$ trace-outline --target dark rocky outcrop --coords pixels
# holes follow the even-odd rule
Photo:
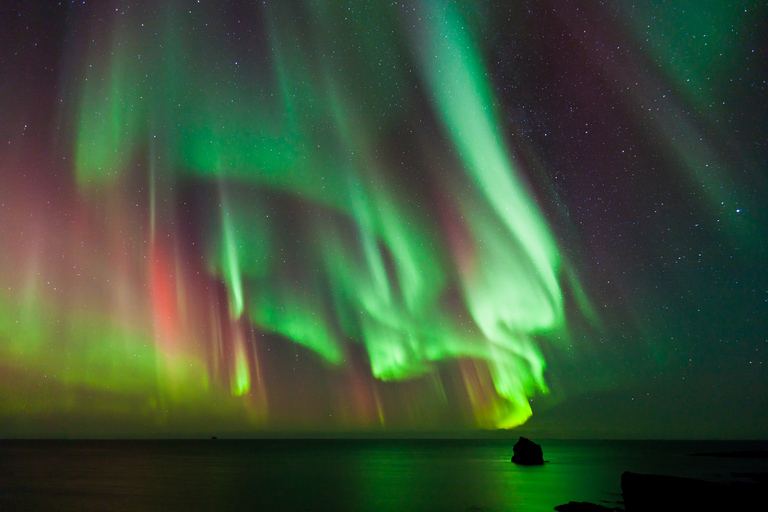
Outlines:
[[[601,505],[595,504],[588,502],[574,502],[572,501],[566,504],[556,506],[554,509],[560,512],[613,512],[622,509],[611,508]]]
[[[604,506],[585,502],[569,502],[568,504],[556,506],[555,510],[563,512],[599,512],[624,510],[628,512],[672,512],[722,510],[768,510],[768,475],[761,473],[748,473],[732,474],[733,477],[752,479],[753,483],[743,482],[719,483],[696,479],[673,476],[624,472],[621,478],[624,509],[616,508],[611,509]]]
[[[621,479],[621,483],[626,512],[641,511],[657,511],[708,510],[765,510],[768,503],[768,496],[755,485],[739,483],[724,484],[682,477],[624,472]]]
[[[524,437],[520,437],[518,442],[513,446],[513,456],[511,460],[513,462],[520,465],[541,465],[544,463],[542,450],[541,446]]]

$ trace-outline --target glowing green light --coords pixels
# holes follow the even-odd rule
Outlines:
[[[163,3],[156,16],[136,10],[123,15],[111,38],[94,36],[73,88],[78,92],[74,118],[74,169],[84,209],[113,205],[93,239],[107,234],[112,243],[94,246],[88,254],[117,254],[104,262],[90,262],[103,282],[105,304],[92,317],[43,311],[58,300],[38,297],[39,282],[19,307],[13,295],[0,299],[13,313],[0,313],[0,353],[27,364],[55,344],[57,322],[65,318],[73,329],[62,346],[77,347],[79,355],[63,382],[153,397],[157,404],[181,402],[204,411],[224,395],[263,420],[269,390],[272,369],[256,357],[260,335],[245,344],[243,331],[265,334],[273,343],[290,341],[310,349],[329,381],[358,364],[369,381],[357,384],[368,422],[398,421],[389,399],[378,395],[374,385],[423,378],[440,407],[452,407],[441,368],[470,361],[462,376],[476,426],[514,426],[530,417],[529,397],[547,390],[537,339],[564,327],[560,254],[506,143],[480,53],[451,4],[430,0],[419,5],[423,15],[404,25],[399,9],[355,0],[348,15],[349,2],[307,2],[312,22],[297,18],[287,4],[251,5],[265,29],[252,52],[235,58],[224,25],[206,23],[216,9],[202,5],[196,15],[173,1]],[[139,364],[122,360],[136,350],[142,358]],[[430,107],[443,127],[431,123]],[[219,305],[222,285],[227,299]]]
[[[238,318],[242,313],[244,308],[242,282],[240,272],[235,239],[233,234],[233,230],[229,216],[229,212],[225,211],[223,221],[224,245],[225,255],[223,260],[225,264],[225,271],[232,296],[233,306],[233,314]]]

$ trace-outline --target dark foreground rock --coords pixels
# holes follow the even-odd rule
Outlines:
[[[541,446],[524,437],[520,437],[518,442],[513,446],[513,456],[511,461],[517,464],[524,465],[541,465],[544,463],[542,450]]]
[[[616,508],[611,509],[605,506],[584,502],[572,502],[554,507],[561,512],[604,512],[610,510],[632,512],[653,512],[716,511],[768,510],[768,476],[764,473],[739,473],[731,476],[742,478],[750,478],[754,483],[736,482],[725,484],[695,479],[672,476],[623,472],[621,479],[624,509]]]
[[[554,507],[555,510],[561,512],[613,512],[622,509],[611,508],[601,505],[585,502],[570,502],[568,503]]]
[[[624,472],[621,479],[621,484],[626,512],[649,511],[668,511],[699,510],[703,511],[716,510],[766,510],[768,506],[768,495],[755,484],[737,483],[723,484],[694,479],[670,476]]]

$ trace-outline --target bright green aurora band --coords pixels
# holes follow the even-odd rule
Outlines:
[[[138,412],[159,422],[172,407],[240,418],[255,428],[311,428],[315,423],[283,419],[262,335],[276,335],[308,349],[323,361],[329,374],[351,372],[353,391],[325,390],[333,396],[331,428],[387,428],[399,401],[408,402],[390,386],[423,381],[445,409],[456,394],[439,366],[453,360],[471,411],[464,425],[492,428],[519,426],[532,414],[528,399],[547,390],[539,341],[566,339],[561,256],[509,146],[471,23],[450,1],[426,0],[408,8],[384,3],[309,0],[248,5],[263,23],[236,27],[208,2],[107,3],[104,26],[89,26],[88,43],[69,53],[79,67],[69,81],[76,179],[83,206],[104,235],[82,234],[75,262],[89,278],[60,277],[68,299],[47,293],[33,261],[13,284],[26,290],[19,306],[6,297],[0,332],[10,341],[1,353],[60,381],[62,392],[23,407],[69,411],[82,407],[73,388],[99,390],[88,402],[95,412]],[[354,347],[363,348],[372,379],[361,378]],[[417,410],[398,424],[421,426]],[[227,304],[219,304],[215,285],[222,282]]]

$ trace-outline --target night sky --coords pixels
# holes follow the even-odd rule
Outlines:
[[[482,431],[519,427],[509,435],[574,438],[766,438],[768,421],[768,6],[759,1],[390,1],[333,0],[5,1],[0,2],[0,437],[125,437],[305,435],[482,435]]]

